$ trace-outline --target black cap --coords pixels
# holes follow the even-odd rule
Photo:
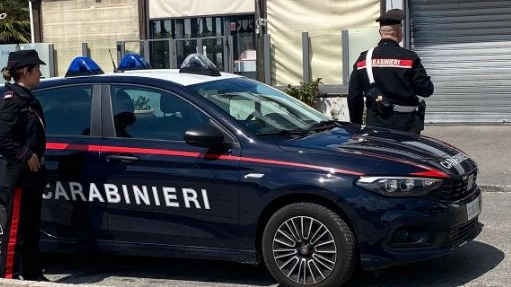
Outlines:
[[[393,9],[386,12],[376,19],[376,22],[380,22],[380,26],[392,25],[401,24],[401,22],[405,17],[405,13],[403,10],[399,9]]]
[[[8,61],[7,68],[9,69],[26,67],[26,66],[39,64],[46,65],[39,57],[37,51],[35,50],[19,50],[21,51],[10,52],[8,57]]]

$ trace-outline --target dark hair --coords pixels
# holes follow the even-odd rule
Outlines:
[[[32,64],[34,65],[23,66],[25,67],[20,67],[15,69],[11,68],[8,69],[7,67],[3,68],[2,71],[3,78],[7,81],[11,81],[12,78],[16,82],[20,79],[22,72],[23,69],[26,68],[30,73],[37,64]]]

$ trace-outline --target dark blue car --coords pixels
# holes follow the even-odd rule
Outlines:
[[[190,68],[186,70],[145,70],[87,76],[46,79],[33,91],[43,106],[47,124],[48,145],[45,157],[50,177],[43,203],[41,247],[43,251],[80,251],[166,257],[210,259],[254,263],[264,262],[275,279],[285,286],[340,286],[347,282],[356,268],[377,269],[448,254],[480,234],[481,193],[476,183],[477,164],[459,149],[432,138],[331,120],[321,113],[276,89],[245,77]]]

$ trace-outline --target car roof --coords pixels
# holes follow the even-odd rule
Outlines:
[[[181,85],[186,86],[202,83],[210,82],[223,79],[236,78],[240,78],[244,76],[222,72],[220,76],[213,76],[198,74],[179,72],[179,69],[144,69],[142,70],[128,70],[121,72],[111,72],[102,74],[67,77],[55,77],[42,79],[42,81],[49,82],[58,80],[61,81],[65,79],[88,77],[88,78],[113,76],[116,77],[141,77],[157,79],[174,82]]]
[[[227,73],[223,73],[219,76],[214,76],[181,72],[179,69],[148,69],[144,70],[130,70],[124,71],[124,75],[130,75],[142,77],[149,77],[156,78],[164,80],[169,80],[185,86],[201,83],[215,81],[220,79],[237,78],[243,77],[244,76],[233,74]],[[114,73],[117,74],[123,74],[121,73]]]

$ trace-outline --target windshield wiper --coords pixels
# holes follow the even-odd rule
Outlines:
[[[265,132],[257,133],[255,134],[259,136],[274,135],[305,135],[312,132],[318,132],[316,131],[331,129],[335,127],[339,127],[342,126],[342,123],[333,120],[329,120],[327,121],[322,121],[313,125],[310,127],[306,129],[298,129],[286,130],[284,129],[276,131],[270,132]]]
[[[320,121],[320,122],[313,125],[306,130],[307,132],[323,130],[329,129],[342,126],[342,125],[340,122],[332,120],[327,120],[329,121]]]
[[[309,132],[308,130],[297,129],[291,130],[287,130],[283,129],[281,130],[270,132],[264,132],[256,133],[257,136],[278,135],[301,135],[305,134]]]

